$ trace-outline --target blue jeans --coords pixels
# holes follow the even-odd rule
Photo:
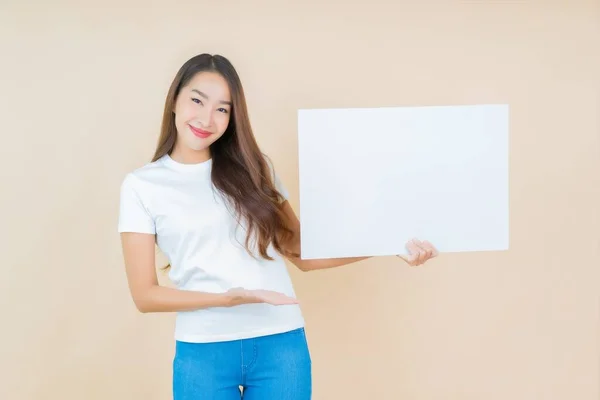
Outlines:
[[[312,393],[311,360],[304,329],[300,328],[289,332],[248,339],[209,343],[190,343],[177,341],[173,366],[173,400],[310,400]]]

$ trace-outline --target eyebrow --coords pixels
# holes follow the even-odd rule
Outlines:
[[[200,96],[208,100],[209,98],[206,94],[196,89],[192,89],[191,91],[196,93]],[[227,105],[232,106],[232,103],[229,101],[225,101],[221,100],[219,103]]]

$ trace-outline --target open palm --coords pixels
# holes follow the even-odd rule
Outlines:
[[[229,294],[235,296],[240,304],[261,303],[265,303],[273,305],[285,305],[298,304],[298,300],[279,292],[268,290],[263,290],[259,289],[255,290],[249,290],[241,288],[234,288],[228,291]]]
[[[274,305],[298,304],[297,299],[288,296],[282,293],[268,290],[252,290],[248,292],[257,299],[262,302]]]

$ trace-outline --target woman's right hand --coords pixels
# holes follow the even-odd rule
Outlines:
[[[249,290],[242,288],[232,288],[225,293],[232,299],[232,305],[236,305],[258,303],[265,303],[273,305],[286,305],[299,304],[298,300],[279,292],[267,290]]]

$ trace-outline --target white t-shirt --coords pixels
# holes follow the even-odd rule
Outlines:
[[[275,261],[251,257],[244,247],[246,230],[237,221],[231,207],[227,207],[222,195],[214,187],[211,180],[212,159],[198,164],[182,164],[166,155],[159,159],[127,174],[121,185],[118,231],[155,234],[158,246],[171,264],[169,278],[179,289],[217,293],[222,293],[233,287],[274,290],[295,297],[293,286],[282,256],[270,246],[269,253]],[[299,305],[274,306],[266,304],[248,304],[230,307],[216,307],[177,313],[175,339],[190,342],[212,342],[247,338],[283,332],[305,326]],[[273,171],[277,188],[286,199],[289,195]]]

